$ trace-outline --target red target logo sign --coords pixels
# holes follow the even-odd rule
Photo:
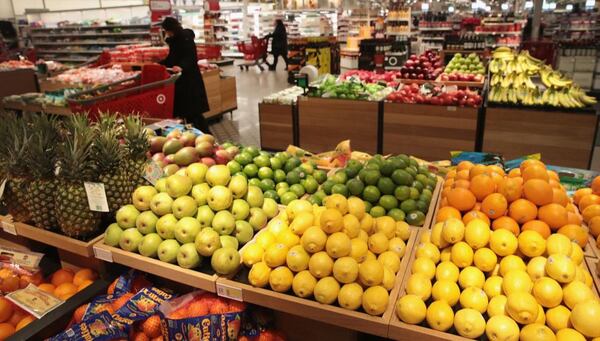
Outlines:
[[[164,104],[166,101],[166,96],[163,94],[159,94],[156,98],[157,103],[160,104]]]

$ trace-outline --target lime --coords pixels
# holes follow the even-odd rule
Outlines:
[[[301,161],[298,158],[294,157],[289,159],[285,162],[284,170],[287,172],[289,172],[301,165]]]
[[[416,171],[419,166],[416,160],[412,158],[409,158],[409,166],[414,167]]]
[[[437,182],[429,178],[428,177],[425,183],[425,187],[428,188],[433,189],[435,187],[436,183]]]
[[[245,166],[243,170],[246,175],[250,178],[252,178],[256,176],[258,172],[258,168],[257,165],[250,163]]]
[[[402,160],[401,158],[397,157],[391,157],[390,160],[394,166],[395,169],[403,169],[407,167],[407,163]]]
[[[369,161],[365,166],[364,169],[371,170],[375,170],[379,171],[380,165],[378,163]]]
[[[232,176],[236,176],[238,175],[242,176],[247,179],[247,175],[241,171],[240,172],[234,173],[232,173]]]
[[[274,173],[272,169],[268,167],[264,166],[258,170],[258,177],[261,179],[271,179],[274,177]]]
[[[422,212],[418,211],[414,211],[407,214],[405,219],[408,224],[414,226],[422,226],[425,220],[425,216]]]
[[[279,159],[283,162],[287,161],[290,157],[290,154],[286,152],[279,152],[274,155],[274,156]]]
[[[311,204],[321,206],[322,204],[322,199],[313,195],[309,197],[308,200]]]
[[[307,163],[303,163],[299,166],[301,170],[307,174],[313,174],[314,170],[314,168],[311,163],[305,162]]]
[[[279,169],[278,169],[274,171],[273,179],[274,179],[276,183],[281,183],[285,181],[286,181],[286,174],[283,170]]]
[[[416,207],[418,211],[425,213],[427,213],[429,207],[429,203],[425,201],[421,200],[417,200],[416,203]]]
[[[257,178],[253,178],[249,180],[248,179],[248,183],[249,187],[250,185],[258,187],[262,186],[261,185],[261,180]]]
[[[375,154],[369,161],[373,163],[375,163],[381,166],[384,160],[383,156],[380,154]]]
[[[327,195],[323,190],[319,190],[312,195],[314,197],[320,198],[319,199],[322,201]]]
[[[419,165],[417,168],[419,174],[421,174],[426,175],[430,173],[427,167],[428,166],[425,166]]]
[[[364,183],[366,178],[366,174],[368,173],[368,170],[364,168],[360,170],[358,174],[358,178]]]
[[[293,192],[289,191],[287,192],[286,192],[282,195],[280,197],[281,204],[286,205],[287,205],[292,201],[298,199],[298,196]]]
[[[353,195],[357,196],[361,194],[362,193],[364,189],[364,185],[360,179],[356,178],[349,180],[346,185],[348,188],[350,194]]]
[[[263,192],[270,190],[274,190],[275,188],[275,184],[273,180],[271,179],[262,179],[259,186]]]
[[[235,174],[241,171],[242,167],[241,166],[237,161],[233,160],[227,163],[227,167],[228,167],[231,174]]]
[[[385,195],[381,196],[378,203],[381,206],[387,210],[393,209],[398,207],[398,201],[394,196],[390,195]]]
[[[371,169],[366,171],[364,182],[367,185],[376,185],[379,180],[381,176],[380,172],[377,170]]]
[[[410,162],[410,158],[405,154],[399,154],[397,157],[405,162],[407,166],[408,166]]]
[[[305,191],[304,187],[300,184],[294,184],[290,186],[289,190],[294,193],[295,193],[298,198],[302,197],[305,193]]]
[[[254,164],[260,168],[261,167],[270,167],[270,164],[269,157],[265,155],[258,155],[260,156],[256,156],[253,160]]]
[[[402,169],[397,169],[392,173],[391,177],[395,184],[398,185],[405,185],[405,186],[409,185],[413,182],[413,178],[406,170]]]
[[[259,155],[263,155],[269,157],[271,157],[271,153],[267,151],[261,150],[259,150]]]
[[[273,170],[277,170],[282,168],[283,164],[282,160],[276,157],[272,157],[269,159],[271,167]]]
[[[428,206],[431,201],[431,198],[424,194],[421,194],[417,200],[418,201],[422,201],[426,203]]]
[[[419,198],[420,194],[419,190],[413,187],[411,187],[410,190],[410,199],[411,199],[415,200]]]
[[[419,192],[419,193],[424,189],[424,185],[420,182],[415,180],[414,182],[413,180],[412,187],[417,189]]]
[[[417,177],[416,175],[415,180],[423,184],[423,185],[427,185],[427,181],[428,179],[426,175],[422,174],[417,174]]]
[[[301,182],[307,193],[312,194],[316,192],[319,186],[318,182],[314,179],[315,178],[311,176]]]
[[[416,167],[415,167],[410,166],[405,169],[413,178],[414,180],[414,176],[415,178],[417,174],[417,170]]]
[[[377,186],[381,193],[384,194],[393,194],[396,187],[396,184],[390,178],[386,177],[381,177],[378,181]]]
[[[313,174],[313,176],[318,183],[321,184],[327,180],[327,173],[322,170],[315,170]]]
[[[274,200],[277,202],[279,201],[279,197],[276,191],[272,190],[268,190],[263,193],[264,198],[269,198]]]
[[[393,208],[387,212],[387,215],[391,217],[396,221],[404,221],[405,219],[406,214],[401,209],[397,208]]]
[[[235,156],[234,160],[240,164],[242,166],[244,166],[252,162],[252,155],[246,152],[243,152]]]
[[[348,177],[345,171],[343,170],[338,170],[331,178],[331,180],[338,184],[344,184],[347,182],[348,178]]]
[[[259,155],[259,149],[253,146],[248,146],[244,148],[244,151],[248,153],[253,157],[255,157]]]
[[[384,160],[380,168],[380,171],[383,176],[390,176],[396,168],[395,166],[394,168],[394,163],[390,160]]]
[[[364,201],[365,207],[365,212],[370,212],[370,211],[373,206],[370,202],[366,201]]]
[[[284,194],[289,191],[289,187],[284,188],[276,189],[277,195],[280,197]]]
[[[427,175],[429,179],[433,181],[434,185],[436,184],[438,179],[436,175],[433,173],[428,173]]]
[[[371,208],[369,212],[371,216],[375,218],[384,216],[386,213],[384,208],[380,206],[375,206]]]
[[[416,202],[416,201],[412,199],[410,199],[403,201],[400,205],[400,209],[406,213],[412,212],[416,210],[417,209]]]
[[[286,181],[289,185],[298,184],[300,181],[300,177],[299,172],[295,171],[290,171],[292,172],[287,173],[286,177]]]
[[[340,194],[347,198],[348,194],[348,188],[343,184],[335,184],[332,188],[331,190],[332,194]]]
[[[347,164],[346,162],[346,167],[348,168],[352,168],[357,169],[357,172],[361,170],[359,169],[362,169],[362,165],[359,161],[351,159],[352,160],[348,160]]]
[[[432,192],[433,194],[432,190],[428,189],[424,189],[421,191],[421,195],[427,195],[431,200],[432,196]]]
[[[410,187],[406,186],[400,186],[396,188],[394,192],[394,196],[400,201],[403,201],[410,198]]]
[[[377,203],[379,199],[381,194],[378,188],[374,186],[371,185],[364,188],[362,195],[363,199],[369,202],[373,203]]]
[[[278,192],[281,189],[285,189],[287,191],[289,188],[289,184],[288,184],[285,182],[280,182],[282,183],[277,183],[276,187],[275,188]]]
[[[324,182],[321,187],[327,195],[330,195],[331,193],[332,187],[336,184],[335,182],[331,180],[328,180]]]

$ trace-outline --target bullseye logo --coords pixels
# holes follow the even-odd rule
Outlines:
[[[156,98],[157,103],[160,104],[164,104],[166,101],[166,96],[163,94],[159,94]]]

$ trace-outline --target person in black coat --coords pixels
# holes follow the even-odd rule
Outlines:
[[[270,70],[275,70],[278,62],[279,56],[282,56],[286,64],[286,70],[288,63],[288,53],[287,34],[285,26],[281,19],[276,20],[274,32],[266,36],[266,38],[272,38],[271,49],[272,53],[274,57],[274,61],[272,65],[269,66]]]
[[[198,65],[196,46],[194,40],[195,35],[193,31],[188,29],[183,29],[181,25],[175,18],[167,17],[163,21],[161,25],[167,37],[166,41],[169,47],[168,57],[159,63],[182,73],[180,77],[175,83],[174,116],[184,119],[205,133],[210,133],[208,125],[202,114],[210,110],[208,103],[205,86]]]

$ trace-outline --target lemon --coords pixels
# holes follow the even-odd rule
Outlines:
[[[342,286],[338,294],[338,304],[342,307],[349,310],[356,310],[361,306],[362,302],[363,288],[357,283],[349,283]]]
[[[483,288],[483,289],[486,294],[490,299],[494,297],[502,294],[502,286],[503,278],[499,276],[490,276],[485,282]]]
[[[313,294],[315,298],[319,303],[326,304],[331,304],[336,301],[340,288],[339,283],[332,277],[324,277],[319,280],[315,286]]]
[[[342,257],[349,256],[351,249],[351,241],[349,237],[345,233],[341,232],[337,232],[330,235],[327,240],[326,245],[326,250],[330,257],[336,259]]]
[[[557,339],[551,329],[542,324],[537,323],[533,323],[523,327],[520,333],[520,341],[554,341]]]
[[[375,228],[377,232],[380,232],[385,234],[388,239],[395,237],[396,231],[396,222],[392,217],[388,216],[382,216],[375,219]]]
[[[569,238],[562,234],[557,233],[549,236],[546,241],[546,247],[547,251],[546,251],[548,255],[557,254],[561,254],[567,256],[571,255],[572,249],[572,242]]]
[[[389,246],[389,241],[387,237],[384,233],[378,232],[373,234],[369,237],[368,242],[369,250],[372,252],[376,254],[380,254],[388,250]]]
[[[474,309],[482,313],[486,312],[488,303],[488,298],[485,292],[481,288],[475,287],[468,287],[462,291],[459,300],[460,303],[463,308],[469,308]]]
[[[338,259],[334,262],[333,269],[333,275],[335,279],[339,282],[344,284],[351,283],[355,281],[358,275],[358,270],[359,264],[354,258],[350,257],[343,257]]]
[[[385,311],[388,305],[389,299],[389,294],[387,290],[381,286],[372,286],[365,290],[362,296],[362,307],[368,314],[376,316],[382,315]]]
[[[348,203],[346,197],[340,194],[335,193],[325,198],[324,201],[325,207],[328,209],[334,209],[338,211],[342,214],[346,214],[348,211]]]
[[[289,230],[284,230],[277,235],[276,238],[277,243],[280,243],[284,245],[289,248],[290,248],[299,244],[300,242],[300,237]]]
[[[444,223],[442,222],[438,222],[432,227],[431,232],[431,236],[430,238],[432,243],[440,249],[442,249],[450,244],[442,237],[442,232]]]
[[[562,302],[563,296],[563,290],[558,282],[551,278],[547,277],[543,277],[535,281],[532,292],[538,303],[547,308],[552,308],[558,306]]]
[[[529,257],[533,257],[540,256],[545,253],[546,247],[546,241],[541,234],[536,231],[530,230],[526,230],[521,233],[518,237],[518,248],[520,252]]]
[[[368,250],[368,246],[366,242],[360,239],[356,238],[351,240],[351,248],[350,257],[354,258],[358,263],[359,263],[363,262],[366,258],[366,257]]]
[[[400,297],[396,304],[396,314],[400,320],[406,323],[411,324],[419,324],[424,320],[426,316],[427,308],[425,304],[422,299],[415,295],[409,295],[411,294]]]
[[[306,230],[310,227],[315,225],[316,223],[314,219],[314,216],[312,212],[301,212],[292,222],[289,227],[290,231],[299,236],[303,235]]]
[[[365,261],[368,260],[375,260],[377,259],[376,255],[369,250],[368,249],[367,254],[365,257]]]
[[[596,337],[600,337],[600,330],[597,324],[600,318],[600,303],[596,297],[579,303],[575,305],[571,312],[570,320],[574,328],[575,329],[585,336],[591,338]]]
[[[361,231],[359,233],[358,239],[360,239],[364,241],[366,244],[368,241],[369,235],[363,230],[361,228]]]
[[[486,335],[490,341],[517,341],[519,338],[519,334],[520,332],[519,327],[516,322],[509,317],[504,315],[495,315],[490,318],[487,322],[486,327]]]
[[[497,256],[491,249],[487,248],[481,248],[474,252],[473,260],[476,267],[482,271],[488,272],[493,270],[497,263]]]
[[[271,268],[267,266],[264,262],[259,262],[254,264],[250,270],[248,275],[248,279],[251,285],[258,287],[262,287],[266,286],[269,282],[270,275],[271,271]]]
[[[264,252],[263,248],[257,243],[253,243],[247,245],[244,250],[241,254],[242,261],[246,267],[250,267],[255,264],[261,261],[263,256]]]
[[[293,280],[292,285],[293,292],[299,297],[305,298],[311,296],[312,296],[317,280],[309,271],[305,270],[296,274]]]
[[[579,303],[584,302],[590,300],[595,300],[596,298],[594,294],[590,288],[584,283],[579,281],[574,281],[564,286],[562,290],[564,303],[569,309],[573,309]]]
[[[530,293],[533,287],[533,283],[529,275],[525,271],[519,270],[511,270],[503,277],[502,288],[504,294],[507,295],[518,292],[523,292]]]
[[[454,244],[463,240],[465,232],[465,228],[464,224],[461,220],[454,218],[448,218],[443,224],[441,235],[444,240],[450,244]]]
[[[288,251],[288,247],[280,243],[276,243],[278,244],[273,244],[266,249],[263,256],[263,260],[268,267],[274,268],[285,264]]]
[[[322,206],[314,206],[312,212],[314,216],[314,225],[319,225],[320,223],[320,219],[321,215],[326,209],[326,207]]]
[[[539,303],[538,305],[538,317],[536,321],[534,323],[545,325],[546,322],[544,309]]]
[[[347,237],[353,238],[357,238],[361,230],[360,227],[360,222],[356,216],[350,214],[346,214],[343,218],[343,224],[344,226],[342,232],[349,236]]]
[[[436,270],[435,276],[437,280],[448,280],[454,282],[458,281],[459,274],[459,270],[457,266],[453,263],[448,261],[445,261],[438,264]]]
[[[425,301],[431,296],[432,290],[432,286],[430,280],[422,274],[418,273],[411,274],[406,283],[406,289],[407,294],[411,295],[415,295]]]
[[[497,295],[490,299],[489,304],[488,302],[487,313],[489,317],[490,317],[498,315],[506,315],[505,310],[506,303],[507,301],[507,297],[503,295]]]
[[[468,266],[461,271],[459,275],[458,281],[460,285],[463,289],[472,286],[480,288],[483,288],[485,281],[485,275],[477,268],[473,266]]]
[[[397,221],[396,224],[395,236],[402,239],[402,240],[406,241],[409,239],[411,231],[410,230],[410,226],[404,221]]]
[[[473,219],[466,225],[465,230],[464,238],[467,243],[475,250],[479,249],[486,246],[489,241],[491,232],[489,227],[483,220],[479,219]]]
[[[569,256],[573,261],[576,265],[578,265],[582,264],[584,258],[584,254],[582,249],[579,245],[579,244],[572,242],[572,250],[570,255]]]
[[[567,256],[563,254],[551,254],[548,258],[545,267],[546,272],[548,276],[552,278],[561,283],[569,283],[574,280],[576,274],[575,265],[573,261]]]
[[[360,220],[360,226],[362,230],[369,234],[373,229],[374,220],[372,216],[368,213],[364,213],[366,214]]]
[[[265,250],[271,245],[276,243],[276,238],[274,234],[269,231],[265,230],[257,234],[256,239],[256,243],[260,246]]]
[[[513,254],[517,249],[518,245],[518,241],[514,234],[508,230],[504,229],[499,229],[492,232],[489,243],[489,247],[499,256],[505,256]]]
[[[463,268],[471,265],[473,261],[474,254],[472,249],[467,243],[463,242],[458,242],[452,246],[451,253],[451,258],[452,262],[458,266],[459,268]]]
[[[447,247],[441,250],[440,255],[440,261],[451,261],[451,253],[452,247],[450,246]]]
[[[416,255],[417,258],[424,257],[430,258],[433,262],[437,264],[439,262],[440,258],[440,252],[438,248],[432,243],[421,243],[417,246]]]
[[[419,241],[420,243],[424,243],[431,242],[431,238],[430,237],[431,235],[429,230],[425,230],[421,231],[421,236],[420,234]]]
[[[383,279],[381,284],[386,290],[390,291],[393,289],[395,282],[395,274],[390,270],[388,268],[384,266],[384,274]]]
[[[435,276],[436,268],[435,264],[428,258],[418,258],[413,261],[413,264],[411,268],[413,274],[414,273],[419,273],[425,275],[428,279],[432,279]]]
[[[584,341],[586,340],[584,336],[579,332],[575,330],[570,328],[566,328],[566,329],[559,330],[556,334],[556,341]]]
[[[563,305],[558,305],[557,307],[551,308],[546,311],[546,324],[555,332],[562,329],[571,327],[570,316],[571,312],[568,308]]]
[[[454,281],[444,280],[437,280],[433,285],[431,290],[432,296],[434,300],[443,300],[447,302],[450,306],[454,306],[458,302],[460,295],[460,290],[458,286]]]
[[[282,231],[290,231],[288,224],[282,219],[278,216],[270,221],[269,222],[266,229],[270,232],[274,234],[273,235],[277,237]]]
[[[399,258],[403,257],[406,251],[406,244],[401,238],[395,237],[389,240],[388,248],[388,251],[391,251],[395,253]],[[438,252],[439,254],[439,249]]]
[[[545,276],[545,267],[547,259],[546,258],[542,256],[532,258],[528,263],[527,266],[527,272],[532,280],[534,281],[539,279]]]
[[[326,277],[330,275],[332,271],[334,262],[333,261],[326,252],[321,251],[321,252],[316,253],[311,256],[309,261],[308,268],[311,274],[315,277],[319,279]]]
[[[575,281],[579,281],[585,284],[586,282],[585,269],[584,269],[580,266],[576,266],[576,270]]]
[[[328,234],[330,234],[341,231],[343,227],[343,217],[339,210],[328,208],[321,213],[320,220],[320,226],[322,230]]]
[[[378,285],[382,282],[383,278],[383,265],[376,260],[367,260],[359,265],[358,277],[361,283],[367,286],[373,286]]]
[[[292,201],[286,206],[285,214],[286,213],[289,220],[293,221],[297,215],[298,215],[302,212],[312,212],[313,207],[309,201],[302,199],[296,199]]]
[[[391,270],[394,274],[398,272],[400,268],[401,262],[399,257],[394,252],[390,251],[387,251],[379,255],[377,260],[385,267]]]
[[[588,287],[592,288],[594,284],[593,283],[593,279],[590,273],[587,269],[583,268],[582,269],[585,278],[584,282]]]
[[[363,200],[357,197],[351,197],[347,199],[348,209],[348,213],[354,216],[359,220],[360,220],[364,217],[366,212],[366,208]]]
[[[456,312],[454,316],[454,326],[459,335],[468,338],[472,339],[476,339],[480,337],[485,331],[486,323],[481,313],[473,309],[465,308]]]
[[[428,325],[435,330],[444,331],[448,330],[453,324],[454,318],[454,314],[452,309],[446,301],[441,300],[432,302],[427,309],[426,318]]]
[[[291,288],[294,276],[290,269],[284,266],[280,266],[272,270],[269,277],[269,282],[271,289],[277,292],[286,292]]]
[[[291,270],[295,272],[299,272],[307,269],[310,258],[310,256],[304,249],[301,245],[297,245],[288,250],[286,258],[286,264]]]
[[[507,256],[502,258],[500,262],[500,267],[499,271],[501,276],[503,276],[507,273],[512,270],[520,270],[524,271],[528,270],[522,258],[519,257],[514,255],[509,255]]]
[[[511,317],[517,322],[521,324],[527,324],[532,323],[537,319],[539,311],[537,302],[534,296],[526,292],[521,291],[512,293],[507,296],[506,311],[510,317]]]
[[[301,243],[305,250],[310,253],[315,253],[321,251],[325,247],[327,240],[327,236],[321,228],[317,226],[313,226],[308,228],[304,233],[301,238]]]

